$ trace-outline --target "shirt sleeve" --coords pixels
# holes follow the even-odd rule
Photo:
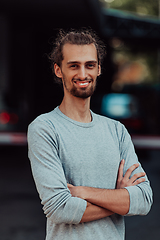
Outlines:
[[[130,207],[129,211],[126,216],[137,215],[146,215],[150,210],[153,200],[153,196],[151,187],[147,175],[145,177],[146,181],[139,184],[135,186],[130,186],[125,188],[128,190],[130,198]],[[143,168],[138,160],[131,138],[125,127],[121,124],[120,131],[119,139],[120,145],[120,151],[121,155],[120,157],[125,160],[124,173],[125,174],[128,168],[134,164],[139,162],[139,167],[133,171],[131,176],[132,176],[136,173],[140,172],[144,172]]]
[[[71,224],[78,224],[80,221],[86,208],[87,203],[85,200],[71,196],[69,189],[67,188],[67,184],[65,176],[58,152],[58,148],[57,137],[53,127],[45,121],[36,120],[30,124],[28,128],[28,140],[29,158],[31,163],[31,167],[36,186],[42,203],[44,212],[47,218],[49,218],[56,224],[62,223]]]

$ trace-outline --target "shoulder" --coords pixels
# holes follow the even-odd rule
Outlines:
[[[109,118],[105,116],[97,114],[92,112],[94,119],[95,117],[96,122],[99,122],[101,124],[105,124],[111,127],[116,128],[123,128],[124,126],[122,123],[114,119]]]
[[[38,148],[39,146],[39,145],[43,143],[45,146],[45,143],[52,143],[52,145],[57,146],[58,138],[58,136],[54,122],[56,121],[56,117],[55,110],[52,111],[47,113],[42,114],[37,117],[29,124],[27,134],[27,138],[29,146],[33,146],[37,145]]]
[[[54,124],[57,120],[56,115],[57,115],[56,113],[56,109],[53,110],[47,113],[42,114],[38,116],[30,123],[28,127],[28,131],[35,131],[41,129],[45,130],[46,131],[52,128],[53,130],[54,128]]]
[[[128,132],[124,125],[119,121],[109,118],[105,116],[94,113],[93,112],[93,117],[94,117],[96,121],[100,128],[101,127],[106,128],[113,134],[115,134],[119,137],[117,138],[121,138],[125,135],[129,133]]]

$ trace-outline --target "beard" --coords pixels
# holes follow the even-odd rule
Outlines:
[[[89,79],[87,78],[83,80],[85,81],[90,81],[92,82],[91,86],[84,88],[77,88],[74,84],[70,89],[67,85],[67,83],[64,76],[63,77],[63,83],[66,90],[72,95],[79,98],[85,99],[92,96],[95,91],[97,83],[97,81],[96,79],[94,83],[93,79]],[[83,81],[79,79],[73,79],[72,82],[75,80],[78,81]]]

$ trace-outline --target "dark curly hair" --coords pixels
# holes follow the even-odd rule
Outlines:
[[[93,30],[89,29],[73,30],[66,32],[65,31],[61,29],[59,32],[58,36],[53,44],[53,49],[49,55],[48,56],[49,59],[51,63],[51,68],[53,73],[55,77],[55,81],[58,83],[62,83],[61,79],[55,76],[54,71],[54,66],[55,62],[60,68],[63,58],[63,52],[62,50],[64,45],[67,43],[78,45],[88,45],[93,43],[95,45],[97,52],[98,64],[101,65],[103,61],[104,57],[106,53],[105,46],[103,42],[101,41]]]

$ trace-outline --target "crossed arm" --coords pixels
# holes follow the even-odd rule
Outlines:
[[[87,222],[100,219],[111,215],[115,213],[122,215],[124,215],[128,213],[130,205],[129,193],[125,187],[132,186],[134,186],[140,183],[145,181],[145,177],[144,179],[145,173],[143,172],[135,174],[130,178],[131,174],[139,165],[140,164],[135,164],[130,167],[127,171],[123,178],[124,159],[123,159],[120,164],[117,180],[116,189],[104,189],[96,188],[81,186],[74,186],[68,183],[68,187],[72,195],[72,196],[81,198],[86,200],[87,202],[87,206],[85,211],[81,220],[81,224],[83,222]]]

